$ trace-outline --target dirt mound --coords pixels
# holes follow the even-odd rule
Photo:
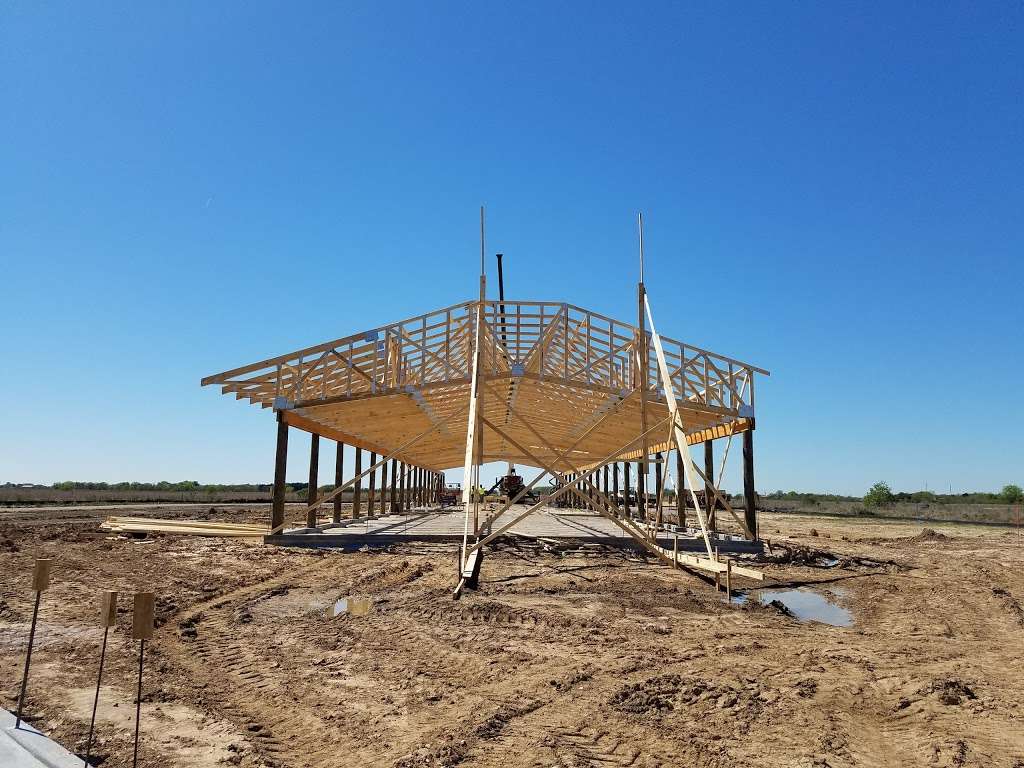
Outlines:
[[[992,587],[992,594],[999,600],[1002,606],[1015,620],[1018,625],[1024,627],[1024,609],[1008,590],[998,587]]]
[[[620,711],[636,714],[643,714],[674,709],[676,696],[681,692],[682,678],[678,675],[661,675],[644,681],[627,685],[621,689],[611,698],[610,703]]]
[[[11,621],[16,621],[21,619],[21,615],[10,606],[5,599],[0,598],[0,620]]]
[[[959,705],[966,700],[973,700],[977,698],[976,694],[968,684],[957,678],[941,678],[934,681],[920,690],[919,695],[937,694],[940,702],[949,706]]]
[[[916,536],[908,538],[907,541],[915,543],[936,541],[937,542],[945,542],[954,538],[930,528],[925,528]]]
[[[694,677],[685,677],[674,674],[666,674],[649,678],[643,681],[626,685],[619,689],[608,702],[621,712],[637,715],[666,715],[676,710],[690,712],[694,709],[710,711],[719,710],[734,710],[753,716],[767,702],[777,698],[764,690],[759,683],[749,679],[745,682],[739,680],[712,682]]]
[[[460,763],[465,759],[468,749],[466,740],[447,739],[436,745],[427,745],[401,758],[394,763],[395,768],[417,768],[429,766],[454,766]]]
[[[838,558],[830,552],[794,543],[781,544],[776,543],[771,546],[771,554],[764,556],[763,561],[776,564],[798,565],[812,567],[832,567],[839,562]]]

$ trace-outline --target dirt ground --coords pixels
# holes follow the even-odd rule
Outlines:
[[[771,584],[800,585],[817,582],[853,613],[851,628],[799,621],[770,606],[727,604],[711,583],[622,551],[554,552],[524,541],[487,554],[480,589],[451,600],[456,554],[439,544],[348,554],[279,549],[245,541],[162,536],[140,541],[108,536],[84,512],[0,514],[0,704],[15,708],[32,605],[29,579],[34,556],[54,557],[52,588],[44,594],[28,702],[29,721],[76,752],[84,751],[98,657],[97,601],[101,588],[121,589],[118,625],[111,635],[94,755],[104,767],[131,765],[137,644],[129,640],[132,590],[156,591],[159,628],[147,651],[140,764],[152,768],[229,765],[310,768],[341,766],[807,766],[1024,766],[1024,543],[1013,529],[912,523],[763,516],[761,525],[777,561],[761,563]],[[330,614],[341,596],[370,599],[367,615]],[[266,512],[255,509],[212,512],[219,519],[264,519]],[[160,514],[197,516],[195,509]]]

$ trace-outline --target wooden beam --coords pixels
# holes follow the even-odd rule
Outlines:
[[[319,436],[316,432],[311,435],[309,467],[309,474],[307,490],[307,503],[312,506],[317,500],[319,459]],[[307,514],[307,527],[315,527],[317,522],[316,518],[315,507],[310,507],[312,511]]]
[[[334,482],[335,487],[342,485],[343,481],[344,457],[344,443],[338,440],[336,447],[335,477]],[[338,525],[341,521],[342,499],[340,494],[333,498],[333,509],[332,522]]]
[[[754,539],[758,539],[758,529],[756,507],[756,494],[754,480],[753,435],[753,430],[749,430],[743,433],[743,477],[745,518],[746,524]]]
[[[361,510],[362,484],[362,478],[363,474],[362,467],[362,449],[357,447],[355,450],[355,480],[353,494],[352,519],[360,518]]]
[[[271,528],[276,528],[284,523],[286,487],[287,456],[288,440],[288,425],[286,421],[279,417],[278,421],[276,449],[274,482],[272,500]]]

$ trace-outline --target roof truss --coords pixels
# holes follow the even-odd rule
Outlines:
[[[222,392],[283,413],[286,422],[385,455],[433,426],[438,427],[399,456],[402,460],[435,470],[463,464],[467,427],[465,420],[449,418],[469,403],[477,314],[481,313],[480,353],[481,417],[499,430],[483,428],[483,461],[507,460],[532,465],[529,453],[549,461],[587,434],[555,468],[591,465],[640,432],[642,401],[648,425],[667,418],[669,409],[654,351],[640,341],[637,327],[563,302],[470,301],[204,378],[202,385],[221,385]],[[662,337],[664,360],[684,431],[690,443],[740,431],[752,423],[754,404],[754,375],[768,371],[703,349]],[[512,416],[520,412],[544,435],[544,446]],[[644,383],[644,398],[631,397]],[[637,350],[647,348],[646,366]],[[665,446],[654,444],[647,451],[665,450]]]

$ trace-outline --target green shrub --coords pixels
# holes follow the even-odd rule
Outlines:
[[[1024,491],[1020,486],[1013,484],[1009,484],[1004,486],[1000,494],[1000,499],[1008,504],[1018,504],[1024,501]]]
[[[894,501],[894,496],[888,484],[883,481],[875,483],[863,497],[863,503],[868,507],[872,507],[876,508],[892,504]]]

